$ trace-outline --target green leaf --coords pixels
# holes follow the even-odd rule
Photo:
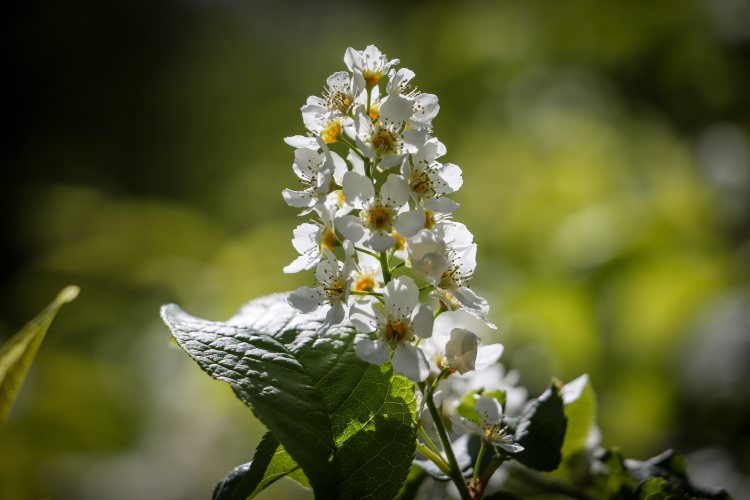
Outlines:
[[[655,477],[647,480],[640,484],[637,491],[637,500],[681,500],[687,496],[682,493],[677,485],[662,478]]]
[[[506,399],[506,391],[502,390],[497,390],[486,392],[482,389],[477,390],[473,390],[463,395],[456,410],[459,415],[465,418],[476,421],[477,419],[477,415],[475,411],[475,406],[476,402],[480,397],[485,396],[494,397],[504,408]]]
[[[238,397],[246,403],[282,444],[286,451],[303,470],[319,499],[369,498],[390,500],[396,495],[407,476],[415,454],[416,434],[416,401],[413,382],[394,374],[390,365],[376,366],[360,360],[353,351],[356,341],[367,338],[347,323],[331,328],[325,337],[319,338],[315,332],[324,318],[324,312],[305,315],[296,312],[287,304],[287,294],[276,294],[250,302],[227,322],[213,322],[192,317],[175,305],[163,306],[161,315],[180,345],[213,377],[230,383]]]
[[[726,500],[732,498],[723,488],[707,488],[694,486],[689,480],[687,473],[687,465],[685,459],[671,450],[667,451],[646,461],[628,460],[624,462],[625,468],[629,475],[637,481],[640,481],[637,491],[641,491],[645,485],[656,485],[661,483],[651,481],[652,478],[660,478],[672,485],[664,491],[671,494],[673,487],[688,497],[715,500]]]
[[[567,426],[561,452],[564,459],[570,457],[584,449],[590,430],[596,423],[597,403],[595,394],[587,373],[564,385],[561,391],[564,405],[564,411],[567,418]]]
[[[268,432],[263,437],[257,448],[252,462],[235,468],[218,484],[214,492],[213,500],[247,500],[253,498],[264,489],[277,480],[286,477],[293,479],[305,488],[310,488],[310,484],[300,468],[283,447],[272,433]]]
[[[51,323],[62,304],[69,302],[76,298],[80,290],[77,286],[68,286],[60,292],[51,304],[20,331],[6,342],[0,350],[0,430],[3,425],[20,386],[28,369],[38,350]]]
[[[518,421],[515,436],[516,441],[524,447],[523,451],[513,454],[512,458],[533,469],[549,472],[556,469],[560,464],[562,457],[561,451],[567,425],[567,419],[564,412],[562,395],[557,383],[553,378],[551,385],[537,400]]]
[[[421,486],[429,475],[419,466],[412,464],[410,471],[404,484],[394,500],[414,500],[416,497]]]

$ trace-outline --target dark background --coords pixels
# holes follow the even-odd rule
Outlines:
[[[449,147],[446,160],[462,166],[465,184],[455,198],[463,207],[454,215],[474,232],[480,268],[472,286],[490,301],[497,332],[480,331],[486,340],[505,343],[504,366],[521,371],[521,382],[536,397],[554,374],[567,382],[587,371],[598,393],[603,446],[621,445],[626,456],[644,459],[672,446],[686,455],[698,482],[728,487],[736,498],[748,498],[750,467],[750,333],[750,4],[742,0],[691,1],[423,2],[402,3],[72,0],[16,3],[3,7],[3,160],[0,205],[0,339],[7,339],[69,283],[82,287],[79,298],[59,312],[0,437],[0,498],[202,499],[232,466],[249,460],[264,428],[224,385],[205,376],[183,352],[173,348],[157,314],[160,304],[175,302],[194,315],[220,320],[254,297],[311,284],[311,275],[286,275],[280,270],[297,255],[290,243],[292,229],[301,222],[281,198],[280,191],[297,183],[290,167],[294,153],[281,139],[304,132],[299,111],[308,95],[320,93],[328,75],[344,69],[344,50],[373,44],[417,73],[418,89],[439,95],[442,110],[434,122],[435,134]],[[281,482],[266,497],[300,496],[297,486]]]

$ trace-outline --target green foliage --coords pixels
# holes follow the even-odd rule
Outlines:
[[[222,481],[218,484],[214,493],[213,500],[248,500],[254,498],[264,489],[279,479],[287,476],[306,488],[310,488],[309,481],[295,461],[290,456],[272,433],[268,432],[264,436],[257,448],[252,462],[236,468]]]
[[[562,395],[557,382],[553,380],[550,386],[525,413],[518,422],[515,435],[516,442],[523,446],[524,450],[511,456],[516,460],[533,469],[546,472],[555,470],[559,465],[562,459],[561,451],[566,433],[567,419],[564,412]]]
[[[364,336],[345,324],[332,328],[325,337],[319,339],[315,331],[323,319],[322,315],[299,315],[287,303],[285,294],[277,294],[252,301],[226,323],[205,321],[188,315],[174,304],[162,308],[162,316],[180,345],[213,377],[230,383],[238,397],[246,403],[275,436],[309,479],[317,498],[332,499],[364,498],[389,500],[396,495],[407,476],[415,453],[416,431],[415,411],[416,401],[412,382],[393,373],[389,363],[379,367],[361,361],[354,352],[355,341]]]
[[[637,500],[681,500],[687,496],[673,483],[657,477],[649,479],[640,484],[638,490]]]
[[[486,392],[482,389],[477,390],[473,390],[463,395],[456,410],[458,414],[465,418],[477,421],[477,415],[475,411],[475,405],[480,396],[487,396],[495,398],[504,407],[506,399],[506,391],[502,390],[497,390]]]
[[[74,286],[68,286],[59,293],[52,303],[20,331],[6,342],[0,350],[0,430],[3,425],[23,379],[40,346],[51,323],[62,304],[69,302],[76,298],[80,290]]]
[[[403,486],[397,495],[393,500],[414,500],[420,487],[428,477],[428,475],[425,470],[418,466],[413,464],[410,469],[408,476]]]

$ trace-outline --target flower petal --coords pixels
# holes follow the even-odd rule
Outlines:
[[[408,202],[409,198],[409,187],[407,182],[402,176],[394,174],[390,174],[386,182],[381,189],[381,201],[384,205],[395,208],[400,208]]]
[[[322,287],[318,287],[313,289],[305,286],[299,288],[288,296],[288,302],[293,308],[302,313],[310,313],[318,309],[318,307],[327,301]]]
[[[425,339],[432,336],[434,320],[433,312],[428,304],[420,304],[417,308],[412,320],[412,326],[414,334],[421,338]]]
[[[407,238],[415,235],[424,227],[426,219],[425,218],[425,212],[419,207],[421,209],[403,212],[399,214],[393,224],[393,226],[400,236]]]
[[[374,231],[370,236],[363,244],[377,252],[383,252],[392,248],[397,242],[395,238],[384,231]]]
[[[482,396],[477,401],[475,405],[475,412],[480,415],[484,423],[487,423],[491,425],[495,425],[500,423],[503,416],[501,404],[495,398],[487,396]]]
[[[481,371],[496,363],[501,356],[504,350],[504,345],[498,343],[479,347],[474,370]]]
[[[404,344],[397,348],[394,354],[392,362],[394,372],[398,374],[406,377],[414,382],[421,382],[425,380],[429,374],[429,363],[424,353],[420,348],[410,344]]]
[[[469,330],[465,329],[455,328],[450,332],[450,338],[446,344],[445,353],[450,368],[457,370],[462,375],[470,371],[474,370],[478,347],[480,340],[478,336]]]
[[[352,215],[346,215],[335,218],[335,226],[344,238],[351,241],[356,244],[360,242],[367,235],[366,230],[360,218]]]
[[[351,171],[344,174],[343,179],[343,193],[347,204],[361,209],[366,201],[374,199],[375,195],[375,190],[372,181],[365,176]]]
[[[384,289],[384,299],[386,311],[392,316],[400,319],[410,316],[412,312],[418,304],[419,296],[418,288],[411,277],[404,275],[389,282]]]
[[[338,302],[331,307],[331,308],[327,313],[324,321],[318,329],[317,333],[320,338],[325,335],[330,327],[341,323],[346,316],[345,306],[340,302]]]
[[[436,198],[429,198],[423,199],[422,203],[425,209],[435,212],[449,214],[460,208],[460,204],[448,198],[444,197],[438,197]]]
[[[374,308],[373,304],[368,302],[358,302],[351,307],[349,319],[358,331],[365,333],[374,332],[378,324],[384,321],[382,314],[378,310]]]
[[[375,365],[381,365],[390,360],[390,351],[388,346],[383,340],[374,340],[364,339],[359,341],[355,347],[355,353],[363,360]]]

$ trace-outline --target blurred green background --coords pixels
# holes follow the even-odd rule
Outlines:
[[[479,271],[472,287],[489,300],[499,331],[482,335],[505,344],[504,365],[521,370],[521,383],[536,397],[553,374],[568,381],[588,371],[599,395],[603,446],[621,445],[626,456],[643,460],[671,446],[686,454],[698,483],[726,486],[737,498],[750,498],[750,124],[750,3],[744,0],[449,2],[302,2],[49,0],[7,4],[2,15],[4,110],[0,266],[0,339],[7,339],[69,283],[82,287],[78,300],[60,310],[0,437],[0,499],[207,499],[215,483],[233,466],[250,460],[264,428],[225,384],[210,379],[181,351],[172,347],[158,313],[161,304],[175,302],[194,315],[223,321],[250,298],[311,284],[311,274],[285,275],[281,269],[297,256],[290,239],[299,219],[280,194],[297,183],[291,168],[294,153],[281,139],[304,132],[299,111],[308,95],[320,93],[328,75],[344,69],[344,49],[374,44],[417,74],[418,89],[440,96],[441,109],[433,128],[465,175],[456,218],[472,230],[479,245]],[[294,483],[281,481],[262,498],[306,498]]]

